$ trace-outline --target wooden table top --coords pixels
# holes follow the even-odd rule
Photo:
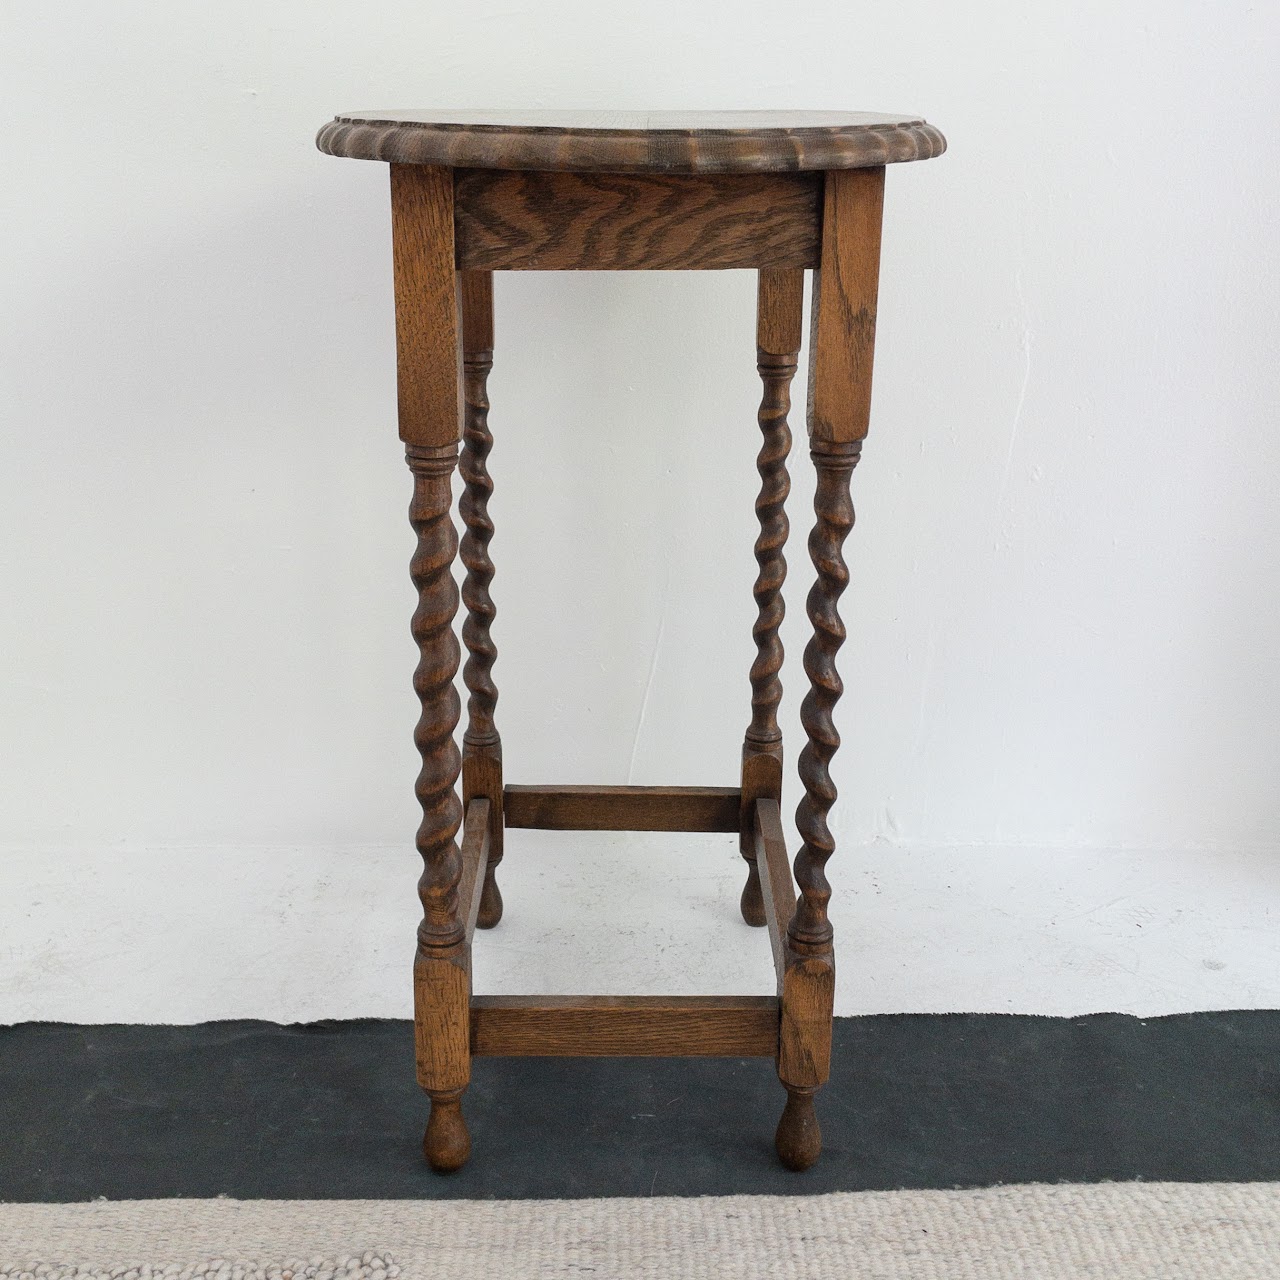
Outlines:
[[[756,172],[861,168],[931,158],[946,150],[944,135],[917,116],[851,112],[777,111],[676,112],[542,111],[393,111],[343,113],[319,130],[318,149],[332,155],[388,162],[470,168],[613,172]]]

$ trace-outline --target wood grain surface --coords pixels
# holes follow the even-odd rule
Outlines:
[[[473,1054],[773,1056],[788,1099],[775,1137],[778,1155],[793,1170],[809,1167],[822,1149],[813,1096],[829,1076],[835,968],[826,865],[835,848],[827,819],[836,797],[829,766],[839,743],[833,714],[842,689],[835,658],[846,633],[837,606],[849,577],[841,549],[854,520],[849,481],[869,422],[885,165],[940,155],[943,136],[917,117],[842,113],[391,113],[342,116],[321,130],[317,143],[324,152],[390,162],[400,428],[414,480],[411,520],[418,540],[410,571],[419,597],[412,625],[420,656],[413,683],[422,707],[417,727],[421,920],[415,966],[417,1076],[433,1102],[423,1149],[436,1170],[457,1169],[471,1152],[461,1105]],[[756,609],[751,722],[745,734],[740,787],[514,786],[503,783],[494,663],[487,379],[493,348],[492,270],[709,269],[758,268],[757,365],[761,380]],[[745,997],[470,996],[472,930],[497,923],[503,909],[494,876],[506,827],[737,833],[750,869],[741,909],[749,924],[767,924],[778,981],[777,995]],[[792,878],[779,809],[782,788],[781,675],[790,389],[801,343],[803,271],[814,267],[808,422],[817,481],[809,549],[817,575],[806,605],[813,634],[803,657],[809,688],[800,711],[806,742],[798,765],[804,793],[796,818],[801,840]],[[452,481],[461,442],[467,713],[464,757],[453,742],[461,708],[454,683],[461,651],[453,626],[459,598],[452,567],[459,546],[451,515]],[[467,814],[460,849],[457,838],[463,811],[455,789],[461,771]]]
[[[786,933],[796,905],[796,897],[778,799],[765,798],[755,804],[754,840],[757,862],[761,870],[762,896],[780,998],[784,995],[784,978],[786,967]]]
[[[415,481],[409,517],[418,539],[409,570],[418,598],[410,627],[420,655],[413,682],[421,707],[414,738],[422,762],[414,788],[423,813],[415,842],[424,864],[418,887],[423,916],[418,928],[414,974],[415,1040],[418,1081],[431,1097],[431,1111],[423,1141],[424,1156],[435,1170],[446,1172],[460,1167],[470,1155],[470,1138],[461,1110],[461,1098],[471,1076],[467,1014],[470,985],[465,913],[458,896],[464,864],[456,839],[463,812],[456,787],[462,761],[453,737],[461,709],[454,681],[461,652],[453,628],[459,593],[451,571],[458,543],[451,516],[451,480],[457,462],[457,442],[438,446],[406,445],[406,457]]]
[[[743,739],[740,851],[749,869],[739,904],[746,923],[760,928],[766,923],[756,842],[756,801],[767,796],[779,801],[782,793],[783,743],[777,716],[782,696],[781,670],[785,653],[779,631],[786,610],[782,593],[787,569],[784,548],[790,531],[785,505],[791,487],[787,464],[792,442],[788,419],[791,382],[796,371],[802,338],[804,271],[796,269],[760,270],[757,291],[757,368],[764,389],[757,417],[762,443],[756,460],[761,486],[754,506],[760,530],[754,547],[758,570],[753,592],[758,614],[752,630],[757,652],[750,670],[752,718]]]
[[[884,168],[828,173],[825,188],[821,264],[813,279],[808,398],[808,424],[812,443],[861,441],[869,427],[876,320],[884,180]]]
[[[468,692],[468,717],[463,746],[463,804],[482,794],[489,800],[489,844],[477,925],[485,930],[497,926],[503,914],[503,901],[495,875],[504,853],[502,746],[495,719],[498,691],[492,672],[498,653],[490,630],[497,613],[490,590],[495,571],[489,548],[495,529],[487,507],[494,487],[487,464],[494,440],[488,426],[489,401],[486,383],[492,366],[494,337],[492,273],[481,271],[459,272],[463,363],[464,422],[459,468],[465,486],[458,507],[464,526],[459,555],[467,571],[461,591],[466,612],[461,635],[468,652],[463,674]]]
[[[778,1000],[768,996],[721,997],[709,996],[494,996],[471,999],[471,1052],[478,1056],[773,1056],[777,1052],[779,1020]]]
[[[838,606],[849,581],[849,571],[843,556],[843,545],[856,520],[850,492],[851,475],[860,458],[861,441],[812,447],[811,454],[817,474],[814,502],[815,519],[808,546],[817,576],[805,602],[813,633],[802,658],[810,686],[801,704],[801,722],[807,738],[799,759],[798,769],[804,792],[796,812],[796,824],[802,841],[793,866],[801,897],[789,928],[789,948],[802,955],[830,955],[833,930],[827,913],[831,890],[824,871],[836,845],[827,819],[838,795],[829,767],[841,741],[833,715],[844,688],[835,663],[847,634]]]
[[[821,1134],[812,1098],[829,1076],[835,975],[833,930],[827,913],[831,889],[824,870],[835,846],[827,818],[837,796],[829,765],[841,741],[832,714],[843,691],[835,660],[846,633],[837,605],[850,577],[841,550],[855,519],[850,492],[850,476],[860,457],[861,439],[839,442],[812,440],[811,456],[818,474],[814,501],[815,521],[808,545],[817,576],[806,601],[813,635],[804,652],[804,669],[811,685],[801,705],[801,720],[807,739],[798,763],[804,793],[795,816],[802,842],[793,867],[799,896],[785,939],[781,1026],[777,1070],[789,1096],[775,1136],[775,1147],[784,1165],[796,1171],[810,1167],[821,1152]]]
[[[650,270],[812,267],[818,263],[823,177],[807,173],[654,174],[541,172],[470,169],[455,171],[455,249],[458,268],[474,270]]]
[[[770,111],[685,112],[451,111],[390,110],[343,113],[320,129],[316,142],[320,150],[333,155],[398,163],[472,168],[620,172],[733,172],[843,169],[927,159],[941,154],[947,146],[942,133],[918,116],[857,112]]]
[[[419,951],[442,955],[460,951],[464,935],[457,898],[461,863],[456,837],[463,814],[456,788],[462,762],[454,738],[461,704],[454,683],[461,651],[453,627],[459,596],[452,569],[458,542],[451,515],[451,482],[457,458],[457,444],[436,448],[408,446],[405,455],[414,477],[409,519],[418,539],[410,563],[410,576],[417,592],[417,605],[411,618],[411,631],[420,655],[412,680],[421,708],[413,736],[421,761],[414,789],[423,814],[415,841],[424,865],[418,889],[424,915],[418,931]]]
[[[466,955],[468,968],[470,964],[470,949],[480,907],[489,852],[490,801],[480,796],[466,804],[461,850],[462,870],[459,885],[459,901],[467,946]]]
[[[391,166],[391,200],[396,326],[399,435],[408,445],[441,446],[456,442],[461,436],[461,346],[458,330],[458,287],[453,248],[453,183],[449,170],[417,166]]]
[[[508,827],[565,830],[732,832],[739,830],[740,792],[738,788],[609,786],[543,786],[507,785],[504,796],[505,821]]]

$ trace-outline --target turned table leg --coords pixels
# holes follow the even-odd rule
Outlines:
[[[468,612],[461,633],[469,654],[462,674],[469,692],[468,720],[463,749],[463,782],[464,806],[479,797],[488,798],[490,844],[477,923],[478,928],[494,928],[502,918],[503,902],[494,874],[503,854],[503,783],[501,742],[494,720],[498,691],[491,674],[497,654],[490,627],[497,613],[489,591],[495,570],[488,551],[494,528],[487,506],[494,487],[486,463],[494,441],[488,426],[487,378],[493,363],[493,317],[492,272],[466,271],[460,273],[464,385],[463,444],[460,467],[465,486],[459,509],[466,529],[461,542],[461,558],[467,570],[461,596]]]
[[[458,459],[460,362],[458,281],[454,266],[452,172],[428,166],[391,165],[391,185],[396,314],[398,418],[414,485],[409,518],[418,538],[410,573],[419,596],[411,627],[420,654],[413,684],[422,708],[414,737],[422,762],[415,789],[423,814],[415,843],[424,863],[418,890],[422,908],[414,967],[415,1036],[418,1082],[432,1099],[423,1152],[433,1168],[444,1173],[461,1167],[470,1155],[470,1140],[460,1103],[470,1079],[469,1009],[470,953],[459,889],[463,865],[457,839],[463,811],[456,788],[462,761],[454,739],[461,705],[454,683],[461,652],[453,627],[460,597],[451,571],[458,545],[451,513],[451,481]]]
[[[849,484],[868,428],[875,329],[884,169],[834,171],[826,174],[820,268],[815,272],[811,326],[808,422],[811,456],[816,467],[815,520],[808,547],[817,575],[806,604],[813,634],[803,657],[810,688],[800,711],[807,739],[798,763],[804,794],[795,816],[802,843],[793,866],[800,895],[786,937],[778,1067],[788,1098],[775,1138],[780,1159],[791,1169],[808,1168],[821,1152],[821,1136],[812,1100],[829,1075],[835,978],[833,931],[827,914],[831,891],[824,869],[835,847],[827,819],[836,797],[829,766],[840,742],[832,714],[843,689],[834,661],[846,635],[837,605],[850,577],[841,550],[855,519]]]
[[[800,896],[787,934],[779,1072],[789,1096],[776,1138],[779,1155],[790,1168],[807,1168],[819,1154],[821,1142],[812,1097],[829,1073],[835,966],[832,928],[826,912],[831,892],[824,868],[835,846],[826,820],[837,794],[828,769],[840,741],[832,715],[843,688],[834,660],[846,634],[836,605],[849,580],[841,549],[854,520],[848,481],[858,458],[858,443],[828,452],[812,451],[817,473],[814,526],[808,547],[818,575],[808,597],[807,609],[814,633],[804,653],[804,669],[811,685],[800,710],[807,741],[800,755],[799,770],[805,793],[795,816],[802,843],[793,865]]]
[[[411,630],[421,653],[413,683],[422,707],[414,738],[422,761],[415,789],[423,814],[415,843],[425,865],[418,889],[423,911],[415,963],[415,1022],[419,1080],[433,1102],[423,1150],[432,1167],[444,1172],[460,1167],[470,1155],[470,1141],[459,1103],[469,1080],[469,957],[459,893],[462,864],[457,838],[463,811],[455,789],[462,762],[454,738],[461,704],[454,684],[460,653],[453,627],[459,595],[451,572],[458,543],[451,516],[451,479],[457,458],[457,445],[432,448],[409,446],[406,454],[415,479],[409,518],[419,538],[410,573],[419,595]]]
[[[767,923],[755,850],[754,819],[756,801],[767,798],[781,800],[783,756],[782,736],[777,716],[783,690],[779,674],[785,657],[779,633],[785,610],[782,592],[787,569],[784,551],[789,529],[785,506],[790,487],[787,464],[792,439],[787,419],[791,387],[802,339],[804,269],[764,269],[759,272],[757,303],[757,365],[764,389],[758,417],[763,442],[756,462],[762,485],[754,507],[761,529],[754,548],[759,571],[753,591],[759,614],[752,630],[758,653],[750,671],[752,716],[743,744],[740,849],[749,869],[740,904],[744,921],[757,928]]]

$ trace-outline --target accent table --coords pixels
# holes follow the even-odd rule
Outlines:
[[[854,520],[849,483],[868,429],[885,165],[940,155],[943,135],[918,117],[832,112],[392,112],[343,114],[321,129],[316,144],[328,154],[390,163],[400,433],[414,480],[409,517],[418,537],[410,572],[419,597],[411,628],[421,656],[413,680],[422,709],[415,736],[422,763],[415,790],[424,815],[415,840],[424,863],[414,979],[417,1075],[431,1102],[423,1153],[437,1172],[460,1168],[472,1149],[461,1107],[474,1055],[712,1055],[773,1057],[788,1097],[776,1133],[777,1154],[789,1169],[808,1168],[822,1145],[812,1097],[829,1076],[835,967],[826,864],[835,846],[826,820],[837,795],[828,768],[839,743],[832,712],[843,690],[834,661],[846,633],[836,606],[849,578],[841,549]],[[495,708],[492,580],[487,379],[493,354],[492,273],[496,270],[676,270],[735,268],[757,270],[757,367],[764,386],[760,415],[755,657],[739,787],[505,786]],[[737,832],[748,872],[739,907],[748,925],[767,926],[777,977],[777,994],[748,997],[475,996],[470,989],[473,933],[498,924],[504,907],[495,877],[507,827],[556,829]],[[804,271],[813,270],[807,426],[816,475],[815,520],[808,547],[818,575],[806,603],[814,634],[803,655],[810,687],[800,710],[807,741],[798,760],[804,795],[795,816],[801,842],[791,873],[781,818],[782,738],[778,723],[787,515],[790,387],[802,342]],[[454,467],[461,470],[468,723],[458,751],[456,532],[451,514]]]

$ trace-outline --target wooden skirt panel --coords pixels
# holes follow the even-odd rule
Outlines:
[[[822,173],[640,174],[478,170],[458,169],[454,175],[455,255],[459,270],[647,270],[815,267],[819,262],[823,183]]]

